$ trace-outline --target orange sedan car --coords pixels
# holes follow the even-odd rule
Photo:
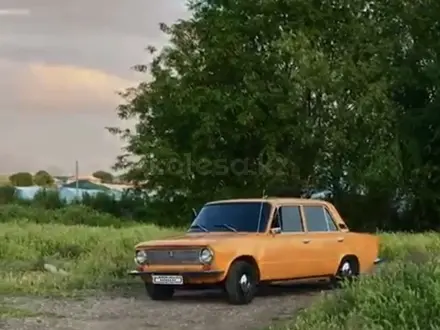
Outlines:
[[[196,288],[217,286],[224,288],[231,304],[249,304],[253,299],[259,284],[304,279],[329,279],[333,281],[354,277],[362,273],[371,271],[375,264],[379,263],[379,239],[376,235],[350,232],[346,225],[333,205],[327,202],[319,200],[290,198],[263,198],[259,199],[240,199],[216,201],[207,203],[196,216],[186,233],[177,237],[139,243],[135,248],[135,260],[138,266],[130,275],[140,276],[145,283],[147,294],[154,300],[164,300],[171,299],[176,289]]]

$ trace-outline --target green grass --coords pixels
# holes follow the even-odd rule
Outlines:
[[[177,233],[177,230],[164,229],[151,225],[140,225],[123,228],[101,227],[92,227],[80,225],[71,226],[62,224],[39,224],[22,221],[16,221],[8,223],[0,223],[0,294],[11,293],[15,294],[19,293],[51,295],[71,295],[80,290],[110,287],[119,281],[127,280],[126,271],[134,267],[133,256],[134,245],[140,241],[160,238]],[[68,275],[53,273],[44,270],[45,262],[67,271]]]
[[[382,234],[382,254],[390,259],[389,263],[381,268],[376,275],[364,277],[335,294],[328,295],[294,319],[288,322],[271,327],[271,329],[314,330],[390,330],[394,329],[405,330],[417,330],[440,329],[440,234]]]

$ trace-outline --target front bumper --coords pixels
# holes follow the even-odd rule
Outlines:
[[[153,275],[179,275],[183,277],[183,287],[188,286],[192,287],[195,286],[209,286],[216,285],[219,283],[221,283],[224,277],[224,271],[218,270],[180,270],[160,269],[152,270],[143,268],[145,269],[132,270],[127,275],[139,277],[146,283],[152,283]]]
[[[223,274],[223,271],[212,270],[204,271],[186,271],[182,272],[176,271],[147,271],[143,270],[141,271],[137,270],[133,270],[128,272],[128,275],[135,276],[150,276],[154,274],[155,275],[180,275],[184,277],[185,278],[200,278],[213,277],[217,277]]]

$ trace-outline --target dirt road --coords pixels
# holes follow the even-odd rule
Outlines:
[[[324,288],[317,285],[296,285],[294,286],[272,287],[261,292],[251,305],[243,306],[233,306],[226,304],[220,292],[179,292],[172,301],[164,302],[155,302],[148,299],[145,295],[141,287],[123,293],[113,294],[103,294],[80,300],[31,298],[27,297],[0,297],[9,306],[40,314],[34,317],[0,320],[0,329],[11,330],[121,330],[127,329],[134,330],[156,329],[161,330],[207,330],[229,330],[260,329],[274,322],[291,316],[300,310],[308,306],[317,297]]]

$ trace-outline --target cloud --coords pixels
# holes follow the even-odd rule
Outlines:
[[[57,65],[41,63],[22,63],[0,59],[0,75],[9,79],[0,79],[0,89],[2,93],[0,100],[0,138],[3,142],[0,147],[0,173],[22,170],[35,171],[56,166],[70,172],[76,159],[81,163],[81,172],[85,174],[100,168],[108,169],[115,161],[115,156],[120,153],[121,141],[116,137],[112,136],[105,130],[105,126],[130,126],[134,123],[122,122],[117,118],[116,106],[122,101],[115,91],[134,85],[136,81],[127,80],[98,70],[66,65]]]
[[[0,16],[29,16],[31,12],[30,11],[29,9],[21,9],[17,8],[17,9],[12,8],[6,9],[0,9]]]
[[[0,106],[7,107],[12,106],[20,112],[59,112],[63,113],[70,112],[91,112],[102,111],[102,107],[108,107],[108,110],[113,112],[116,105],[122,101],[116,92],[137,84],[137,82],[119,77],[99,70],[73,66],[36,63],[21,64],[3,60],[0,64],[0,72],[12,78],[3,86],[9,91],[0,99]]]
[[[1,0],[0,10],[4,10],[0,15],[0,140],[0,173],[21,170],[33,171],[54,167],[70,173],[74,168],[75,159],[79,161],[82,175],[99,168],[108,169],[120,152],[121,141],[104,130],[106,126],[130,126],[134,123],[122,122],[118,119],[115,108],[122,101],[115,91],[136,85],[137,81],[146,77],[130,71],[131,65],[150,62],[144,49],[149,43],[161,47],[167,40],[158,27],[159,22],[171,23],[178,18],[188,16],[183,0],[139,0],[121,1],[111,0],[77,1],[59,0]],[[26,11],[10,11],[16,8],[29,10],[29,16]]]

